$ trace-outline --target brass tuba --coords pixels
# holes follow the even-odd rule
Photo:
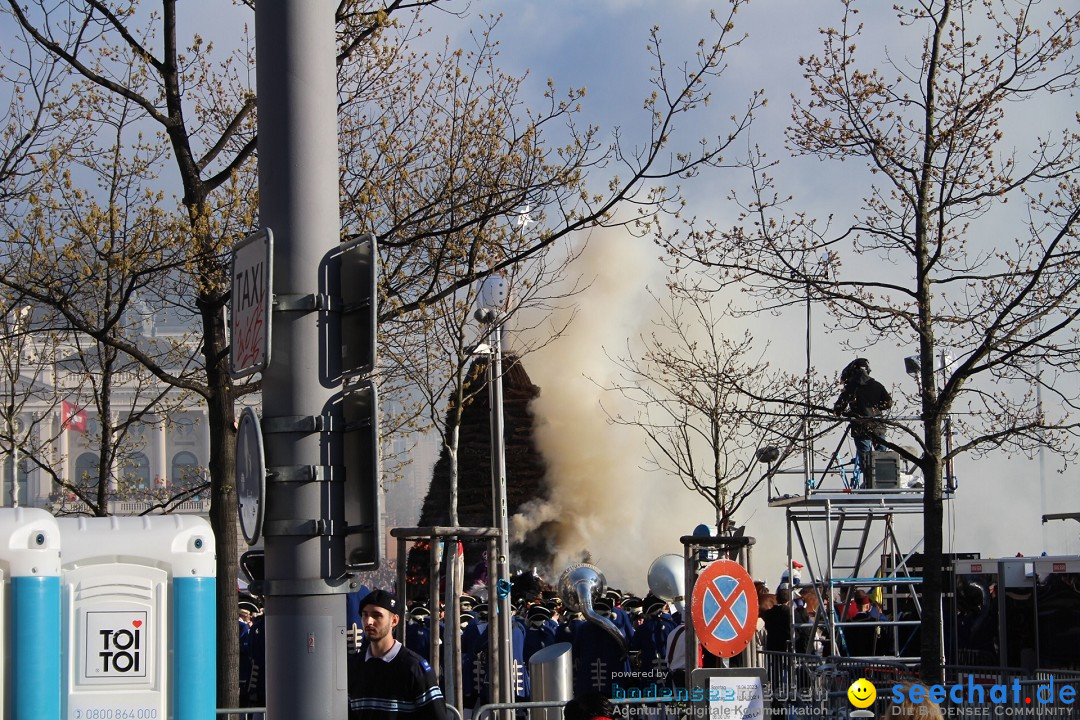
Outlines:
[[[685,566],[683,556],[676,554],[664,554],[655,559],[648,570],[647,581],[650,592],[665,602],[674,605],[677,612],[682,615],[684,610],[685,590]]]
[[[567,568],[561,576],[558,587],[563,602],[573,611],[581,612],[588,621],[601,627],[615,639],[624,655],[628,654],[627,642],[623,634],[613,622],[595,611],[592,602],[606,590],[606,579],[599,569],[589,563],[580,563]]]

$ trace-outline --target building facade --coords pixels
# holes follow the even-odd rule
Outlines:
[[[90,503],[105,501],[109,514],[139,514],[164,504],[170,511],[206,512],[210,493],[198,489],[208,481],[209,435],[206,409],[197,395],[172,388],[130,360],[105,359],[102,349],[86,337],[61,336],[18,321],[5,321],[0,346],[0,456],[2,460],[2,488],[0,506],[42,507],[55,513],[86,513]],[[144,347],[170,346],[182,364],[187,329],[166,324],[152,316],[137,325],[137,342]],[[99,471],[103,450],[109,457],[103,483]],[[110,422],[103,422],[102,408],[107,408]],[[109,443],[102,441],[108,426]]]

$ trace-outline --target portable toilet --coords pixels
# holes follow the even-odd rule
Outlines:
[[[0,640],[4,649],[0,676],[3,680],[3,701],[0,705],[0,720],[59,720],[61,701],[60,665],[61,647],[61,613],[60,548],[61,538],[56,519],[43,509],[20,508],[0,508]]]
[[[136,517],[58,518],[63,551],[61,556],[62,612],[64,630],[63,687],[64,717],[73,720],[129,718],[133,720],[214,720],[216,708],[215,541],[208,521],[189,515],[150,515]]]

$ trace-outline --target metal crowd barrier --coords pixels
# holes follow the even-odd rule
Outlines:
[[[265,717],[266,707],[246,707],[244,708],[216,708],[215,713],[218,716],[230,716],[235,715],[236,717],[244,719],[251,718],[251,720],[261,720]]]
[[[824,696],[824,706],[829,717],[848,718],[852,709],[848,697],[848,688],[857,680],[861,678],[868,680],[879,690],[874,708],[879,718],[886,718],[892,706],[890,689],[893,685],[916,681],[916,674],[904,664],[894,662],[853,658],[828,658],[828,662],[824,663],[815,670],[819,686]]]
[[[246,708],[217,708],[215,712],[217,716],[230,715],[235,715],[241,718],[251,718],[251,720],[265,720],[266,707],[248,707]],[[454,705],[447,704],[446,708],[449,714],[457,720],[462,720],[462,715]]]
[[[802,708],[821,707],[823,700],[817,670],[826,662],[826,658],[814,655],[771,651],[762,652],[768,681],[768,690],[772,702]]]
[[[475,709],[472,714],[471,720],[496,720],[496,712],[506,710],[542,710],[546,711],[557,710],[559,718],[563,718],[563,710],[567,701],[531,701],[529,702],[501,703],[492,703],[483,705]],[[619,707],[626,707],[627,709],[619,713],[620,717],[634,718],[638,717],[666,715],[662,706],[668,704],[677,704],[675,698],[653,698],[645,699],[631,698],[629,699],[611,699],[610,704]]]
[[[235,715],[241,718],[255,720],[265,720],[266,707],[248,707],[246,708],[217,708],[215,712],[217,716]],[[446,708],[449,714],[456,720],[462,720],[462,716],[456,707],[447,704]]]
[[[829,657],[767,651],[763,654],[768,680],[767,692],[774,709],[771,714],[777,716],[777,706],[787,709],[786,717],[849,718],[852,709],[847,698],[848,687],[857,679],[866,678],[878,688],[878,700],[874,707],[878,718],[889,718],[893,684],[918,683],[916,671],[903,663],[855,658]],[[1059,718],[1063,720],[1080,720],[1080,670],[1026,670],[1019,668],[964,666],[945,666],[944,686],[971,685],[984,688],[982,702],[969,702],[966,689],[962,702],[955,703],[948,696],[940,705],[945,717],[970,717],[1005,720],[1016,718]],[[630,706],[619,715],[629,718],[681,716],[684,708],[677,697],[643,699],[633,698],[610,700],[614,706]],[[562,720],[566,700],[484,704],[472,711],[471,720],[499,720],[495,712],[503,710],[522,711],[537,709],[557,712],[557,719]],[[265,707],[217,708],[217,716],[230,715],[258,720]],[[989,688],[994,685],[1007,685],[1008,705],[998,705],[989,700]],[[1077,690],[1071,703],[1062,698],[1059,690],[1065,683]],[[1046,702],[1039,702],[1040,690],[1044,699],[1052,678],[1055,695]],[[461,714],[448,703],[447,708],[456,720],[462,720]],[[1014,691],[1021,699],[1020,705],[1013,703]],[[1033,702],[1027,705],[1022,699],[1031,697]]]
[[[785,707],[792,717],[804,715],[827,718],[848,718],[852,709],[847,697],[847,690],[856,679],[864,678],[875,684],[879,698],[873,708],[878,718],[888,718],[893,709],[892,689],[896,684],[919,683],[917,667],[882,659],[825,657],[778,652],[764,652],[769,694],[774,707]],[[945,717],[1009,718],[1062,718],[1066,720],[1080,720],[1080,670],[1044,669],[1034,670],[989,666],[952,666],[944,667],[944,686],[950,690],[957,685],[965,686],[958,703],[947,695],[939,704]],[[995,685],[1007,686],[1007,697],[1005,703],[996,703],[990,697],[990,688]],[[1061,688],[1067,685],[1075,692],[1062,695]],[[969,692],[966,688],[970,685],[983,690]]]
[[[483,705],[473,710],[471,720],[495,720],[494,713],[501,710],[529,710],[533,709],[558,710],[560,719],[562,716],[562,710],[567,701],[531,701],[529,702],[501,703],[491,703]]]

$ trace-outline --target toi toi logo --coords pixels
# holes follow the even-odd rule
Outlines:
[[[98,654],[102,661],[104,673],[141,673],[141,621],[135,620],[132,629],[125,628],[117,630],[103,629],[99,631],[102,649]]]

